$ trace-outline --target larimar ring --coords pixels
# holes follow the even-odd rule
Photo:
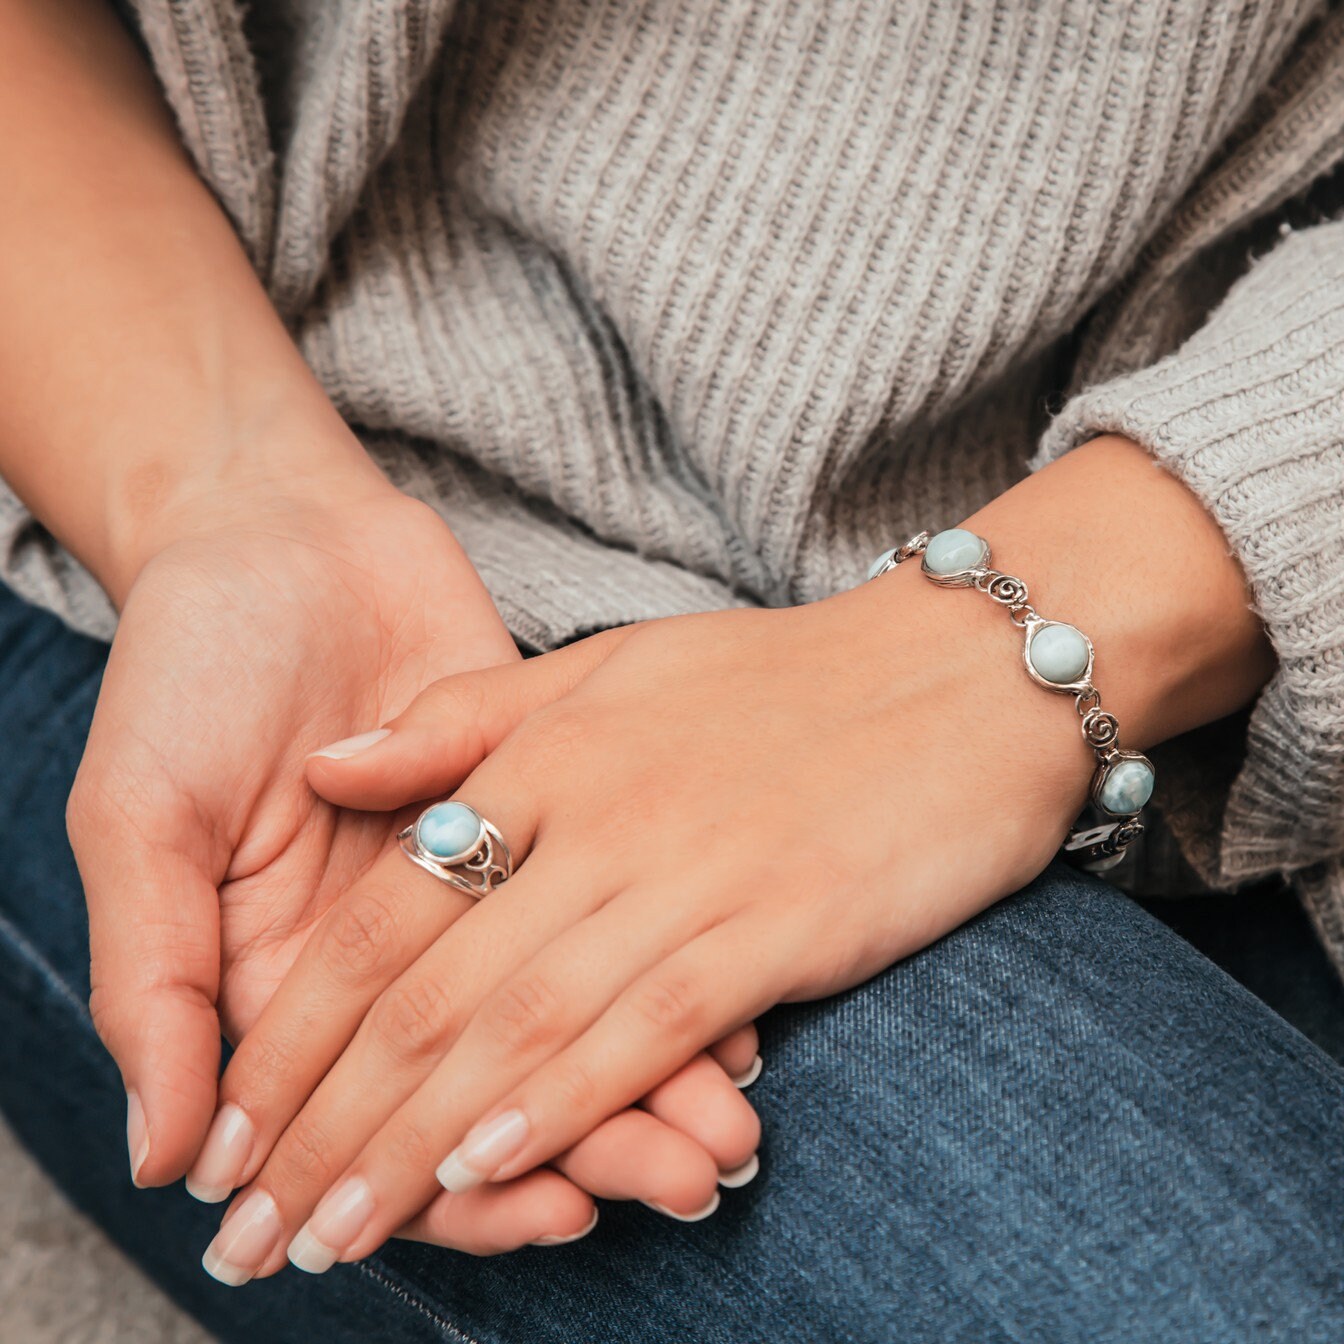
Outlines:
[[[477,899],[488,894],[513,874],[513,863],[509,848],[498,830],[470,806],[459,801],[444,801],[432,805],[398,835],[401,848],[408,858],[440,880]]]

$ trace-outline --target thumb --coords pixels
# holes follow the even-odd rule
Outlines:
[[[383,727],[327,746],[307,757],[307,776],[318,795],[340,806],[370,810],[390,810],[427,797],[449,793],[532,712],[565,696],[614,652],[632,627],[605,631],[555,651],[524,661],[446,677],[426,687],[404,712]]]
[[[135,824],[118,809],[114,813],[84,801],[77,782],[69,808],[69,833],[85,888],[89,919],[92,988],[90,1009],[95,1029],[121,1070],[127,1093],[127,1139],[132,1178],[138,1186],[160,1186],[181,1177],[196,1155],[215,1109],[221,1038],[215,1007],[220,962],[217,888],[201,866],[182,853],[143,839],[154,830]]]

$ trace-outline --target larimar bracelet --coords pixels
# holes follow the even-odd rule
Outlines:
[[[1085,742],[1094,751],[1097,763],[1091,783],[1087,807],[1071,828],[1060,855],[1086,870],[1100,872],[1119,864],[1126,849],[1145,829],[1139,815],[1153,793],[1155,770],[1145,755],[1118,747],[1119,727],[1116,717],[1102,708],[1101,695],[1092,683],[1094,648],[1089,638],[1073,625],[1041,617],[1030,603],[1024,581],[990,567],[990,547],[984,539],[965,529],[949,529],[933,535],[923,531],[902,546],[884,552],[871,566],[867,578],[874,579],[917,555],[922,557],[922,573],[934,583],[948,587],[973,587],[1006,608],[1011,622],[1024,632],[1023,661],[1028,675],[1042,687],[1073,696]]]

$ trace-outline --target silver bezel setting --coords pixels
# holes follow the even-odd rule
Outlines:
[[[476,899],[487,895],[513,874],[512,853],[497,828],[469,805],[454,799],[449,800],[471,811],[478,821],[477,836],[471,846],[446,858],[433,853],[422,842],[419,835],[420,823],[428,813],[442,804],[436,803],[423,810],[413,823],[398,834],[399,845],[409,859],[436,878]]]
[[[481,851],[487,834],[482,816],[468,805],[455,800],[444,800],[425,809],[413,824],[413,838],[416,852],[430,861],[447,866],[466,862]],[[435,853],[426,846],[421,837],[421,826],[426,817],[437,808],[445,806],[445,802],[471,813],[476,819],[476,834],[471,843],[458,852],[447,856]]]
[[[971,533],[981,544],[981,555],[976,565],[948,574],[941,574],[929,568],[927,561],[927,543],[933,537],[928,537],[922,552],[921,571],[928,579],[939,586],[950,587],[970,587],[975,585],[981,577],[989,571],[992,557],[988,541],[977,534]]]
[[[1111,818],[1130,818],[1139,816],[1143,808],[1127,811],[1114,811],[1106,807],[1101,800],[1101,793],[1106,779],[1111,771],[1125,760],[1137,760],[1146,765],[1155,780],[1156,772],[1151,760],[1142,752],[1114,748],[1105,759],[1100,761],[1094,773],[1089,789],[1089,801],[1099,814]]]
[[[1023,628],[1025,632],[1022,651],[1023,664],[1033,681],[1049,690],[1076,695],[1092,691],[1092,678],[1095,655],[1094,647],[1089,637],[1069,622],[1054,620],[1031,615],[1026,618]],[[1048,680],[1040,674],[1031,662],[1030,649],[1035,638],[1045,629],[1052,626],[1062,626],[1074,630],[1084,641],[1088,654],[1086,667],[1081,677],[1068,683],[1059,683]]]

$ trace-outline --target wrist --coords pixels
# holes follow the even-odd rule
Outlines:
[[[1119,723],[1119,746],[1132,753],[1232,712],[1250,701],[1273,672],[1273,651],[1251,607],[1245,580],[1220,531],[1195,497],[1135,444],[1121,439],[1098,439],[1023,482],[959,525],[989,541],[992,567],[1027,583],[1030,603],[1042,619],[1073,625],[1091,640],[1095,654],[1090,681]],[[1070,696],[1053,694],[1034,683],[1022,664],[1024,632],[1013,629],[1004,607],[971,590],[937,587],[913,560],[841,597],[863,660],[874,668],[893,706],[877,716],[900,733],[910,733],[910,701],[943,705],[954,718],[952,738],[966,747],[961,767],[974,760],[1008,763],[1015,814],[1031,813],[1039,833],[1063,832],[1076,817],[1098,764]]]
[[[1250,702],[1273,673],[1273,650],[1254,611],[1246,581],[1218,526],[1197,498],[1139,445],[1117,436],[1104,436],[1082,446],[1014,487],[968,519],[964,526],[990,539],[997,565],[1024,578],[1042,615],[1074,624],[1090,637],[1096,649],[1095,683],[1119,718],[1127,745],[1140,750],[1231,713]]]
[[[102,533],[81,555],[119,610],[140,572],[157,555],[178,542],[227,529],[272,525],[296,514],[359,508],[369,498],[397,494],[326,399],[303,387],[298,394],[244,411],[232,410],[227,418],[192,432],[186,445],[149,453],[120,471],[109,483]]]

